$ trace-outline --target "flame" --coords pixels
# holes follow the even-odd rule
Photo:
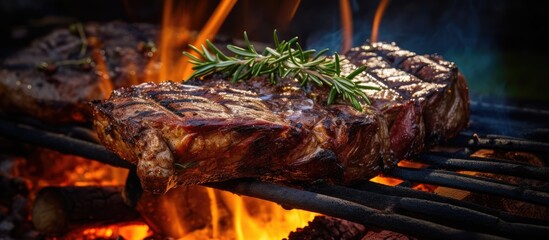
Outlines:
[[[239,240],[246,239],[255,239],[259,240],[276,239],[283,239],[287,237],[290,232],[307,225],[309,221],[312,221],[314,217],[318,215],[317,213],[294,209],[290,210],[283,209],[281,206],[274,203],[250,197],[240,196],[227,192],[219,191],[220,196],[224,199],[230,211],[233,212],[233,224],[234,238]]]
[[[236,0],[222,0],[206,24],[202,30],[201,30],[196,39],[191,45],[198,46],[205,44],[206,39],[212,39],[217,33],[222,24],[229,13],[233,7],[236,3]],[[183,66],[183,74],[181,75],[183,79],[187,79],[193,72],[192,65],[187,63],[188,59],[187,57],[181,57],[179,66]]]
[[[210,204],[211,208],[210,207],[212,222],[212,238],[217,239],[219,235],[219,211],[217,202],[217,198],[214,189],[210,188],[207,188],[208,196],[210,200]]]
[[[279,1],[280,8],[275,12],[279,13],[283,13],[284,14],[279,14],[277,18],[276,17],[277,22],[277,26],[282,27],[280,28],[285,29],[290,23],[294,17],[301,2],[301,0],[286,0],[284,1]]]
[[[376,11],[372,28],[371,39],[371,43],[377,42],[378,38],[378,31],[381,20],[386,9],[389,3],[389,0],[381,0]]]
[[[137,240],[141,240],[145,239],[151,235],[149,228],[146,224],[142,223],[132,223],[132,224],[109,226],[105,227],[89,228],[82,230],[72,231],[71,233],[55,239],[63,240],[76,239],[116,239]]]
[[[191,29],[191,21],[190,16],[193,15],[188,8],[178,8],[179,11],[174,12],[173,0],[165,0],[164,2],[161,33],[159,39],[158,54],[155,55],[153,61],[151,61],[147,67],[150,71],[155,72],[156,64],[160,63],[160,67],[158,75],[153,74],[147,77],[145,81],[159,82],[167,80],[179,80],[181,76],[182,70],[178,70],[183,66],[176,64],[181,55],[179,49],[184,45],[190,43],[193,36]],[[203,14],[205,6],[204,5],[204,1],[200,1],[198,7],[194,7],[195,14]]]
[[[96,74],[98,75],[100,83],[99,84],[100,92],[104,94],[104,98],[108,98],[113,89],[112,83],[107,65],[106,66],[105,54],[104,50],[101,50],[99,41],[95,37],[91,37],[86,40],[91,45],[91,57],[96,65]]]
[[[343,33],[343,40],[341,50],[342,53],[346,53],[352,46],[353,36],[352,14],[350,5],[349,0],[340,0],[340,4],[341,18]]]

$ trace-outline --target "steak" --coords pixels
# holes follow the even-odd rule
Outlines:
[[[361,47],[353,48],[347,55],[356,65],[368,64],[370,58],[382,59],[392,68],[399,69],[416,77],[424,83],[429,83],[434,88],[432,93],[426,94],[422,94],[423,106],[423,117],[425,125],[426,139],[426,143],[430,146],[447,140],[456,135],[469,124],[469,95],[467,83],[464,77],[454,63],[444,60],[441,56],[435,55],[419,55],[413,52],[401,49],[393,43],[388,43],[378,42],[371,45],[365,45]],[[370,68],[369,72],[373,71],[377,68],[386,66],[374,66]],[[423,88],[418,88],[416,92],[425,90]],[[387,82],[388,78],[381,78]]]
[[[467,84],[464,78],[453,63],[443,60],[440,56],[430,55],[421,56],[409,51],[399,49],[395,44],[376,43],[351,49],[345,56],[344,65],[348,72],[359,66],[367,66],[366,73],[356,80],[380,86],[381,91],[369,94],[374,106],[383,112],[389,124],[391,145],[396,157],[400,159],[414,157],[423,149],[424,145],[433,146],[454,136],[469,124],[469,100]]]
[[[343,74],[347,74],[355,70],[357,66],[366,65],[367,67],[365,73],[358,75],[354,80],[364,84],[379,87],[379,91],[366,90],[366,94],[375,108],[382,112],[388,124],[391,149],[397,159],[413,158],[424,149],[425,134],[425,130],[423,118],[423,96],[433,92],[433,86],[427,83],[424,83],[415,77],[407,73],[394,68],[389,67],[387,63],[378,57],[372,56],[365,57],[364,54],[354,56],[351,53],[349,58],[342,58],[342,70]]]
[[[137,164],[137,173],[141,180],[144,190],[156,193],[162,193],[175,186],[251,177],[273,182],[309,182],[322,179],[336,183],[349,184],[375,176],[383,170],[392,168],[395,163],[388,150],[389,144],[388,132],[384,118],[374,109],[365,106],[366,110],[361,113],[346,105],[323,106],[307,96],[298,83],[287,79],[273,87],[266,79],[254,78],[232,86],[221,80],[195,82],[199,86],[169,82],[157,84],[146,83],[115,91],[109,99],[92,103],[94,111],[94,125],[103,144],[126,160]]]
[[[157,38],[158,28],[149,24],[134,24],[118,22],[109,23],[89,23],[82,28],[85,38],[67,28],[55,30],[46,36],[35,41],[28,47],[6,58],[0,65],[0,108],[2,112],[18,113],[31,116],[52,124],[82,122],[90,122],[91,114],[88,102],[94,99],[106,99],[114,88],[140,83],[152,74],[156,74],[158,67],[151,60],[151,52],[144,45]],[[83,45],[83,38],[88,45]]]

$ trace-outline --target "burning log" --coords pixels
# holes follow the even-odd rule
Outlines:
[[[32,210],[32,220],[36,229],[43,233],[50,235],[59,235],[81,227],[92,227],[137,220],[140,216],[138,212],[125,204],[122,197],[120,187],[48,187],[42,189],[38,194]]]
[[[191,186],[183,186],[172,189],[165,194],[161,195],[144,192],[135,171],[130,171],[125,183],[123,194],[123,198],[127,205],[134,207],[141,215],[143,219],[155,233],[166,237],[179,238],[184,236],[195,230],[204,228],[212,221],[210,201],[207,190],[205,187],[195,185]]]

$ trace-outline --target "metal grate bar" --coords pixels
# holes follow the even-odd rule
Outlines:
[[[369,182],[350,187],[316,185],[304,190],[256,181],[239,180],[220,183],[209,183],[204,185],[223,190],[276,202],[284,206],[312,211],[327,215],[398,232],[419,238],[478,239],[496,239],[500,237],[516,237],[545,235],[549,234],[549,228],[546,222],[512,215],[496,210],[468,203],[410,189],[406,190],[400,187],[381,187]],[[0,134],[23,142],[54,149],[64,153],[77,155],[96,160],[110,165],[127,168],[136,168],[133,164],[124,161],[101,145],[55,133],[0,119]],[[409,181],[430,183],[492,194],[544,205],[549,204],[549,194],[473,177],[440,170],[397,168],[389,174]],[[528,169],[519,171],[534,172],[539,170]],[[508,166],[498,162],[501,166]],[[476,224],[470,224],[472,220]]]
[[[537,167],[511,163],[482,161],[469,159],[449,158],[441,156],[437,156],[432,154],[422,154],[416,161],[429,164],[437,168],[442,168],[450,170],[464,170],[486,172],[514,176],[545,181],[549,181],[549,167]]]
[[[243,181],[230,181],[232,182],[205,184],[207,186],[235,193],[276,202],[285,206],[300,209],[317,212],[331,216],[348,220],[370,226],[375,226],[424,239],[500,239],[502,238],[482,233],[461,230],[435,223],[407,216],[379,210],[346,200],[322,194],[290,188],[268,183],[253,181],[249,182]]]
[[[530,152],[549,153],[549,143],[526,140],[511,138],[504,138],[491,136],[489,135],[481,137],[467,136],[461,134],[450,141],[453,145],[466,147],[473,148],[484,148],[504,150],[515,151],[525,151]]]
[[[79,139],[69,137],[65,135],[57,133],[53,133],[36,129],[27,125],[15,123],[7,120],[0,119],[0,134],[22,142],[53,149],[66,154],[76,155],[95,160],[117,167],[128,168],[134,168],[134,165],[121,159],[115,154],[107,150],[104,146]]]
[[[387,175],[394,177],[414,182],[424,183],[437,185],[472,191],[500,196],[523,201],[546,206],[549,206],[549,193],[532,190],[524,187],[505,184],[488,179],[480,178],[441,170],[423,169],[413,169],[397,167]]]

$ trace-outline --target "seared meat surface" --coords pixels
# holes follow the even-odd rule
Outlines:
[[[389,67],[395,69],[399,69],[416,77],[419,81],[416,85],[412,84],[408,87],[416,87],[416,89],[410,89],[414,95],[408,97],[404,96],[407,99],[418,99],[424,102],[422,106],[423,117],[425,125],[426,141],[427,145],[434,145],[455,136],[460,131],[468,126],[469,120],[469,96],[468,87],[465,79],[454,63],[444,60],[441,56],[435,55],[419,55],[413,52],[401,49],[394,44],[378,42],[371,45],[365,45],[360,47],[354,48],[346,54],[353,64],[370,66],[368,72],[372,72]],[[390,83],[390,77],[379,79],[386,83],[392,89],[402,88],[401,87]],[[384,60],[385,64],[372,64],[370,63]],[[430,89],[428,94],[424,91]]]
[[[94,102],[94,123],[102,143],[126,160],[137,164],[138,174],[146,191],[161,193],[178,185],[195,184],[246,177],[252,177],[270,181],[295,182],[323,179],[345,184],[367,179],[379,174],[382,168],[392,168],[394,162],[388,151],[389,140],[385,121],[374,109],[359,112],[346,105],[323,106],[304,95],[297,83],[287,80],[274,87],[264,79],[252,79],[235,86],[219,80],[203,81],[207,85],[197,86],[168,82],[157,84],[147,83],[115,91],[108,100]]]
[[[360,76],[358,80],[380,86],[381,91],[368,93],[373,102],[373,105],[384,113],[389,125],[391,140],[391,146],[397,158],[404,158],[413,157],[423,150],[424,145],[431,146],[447,140],[469,125],[469,99],[466,81],[453,63],[443,60],[440,56],[418,55],[410,51],[402,50],[393,44],[381,43],[352,48],[347,54],[343,64],[346,71],[351,71],[358,66],[367,66],[366,74]]]
[[[153,25],[112,22],[100,24],[89,23],[84,25],[82,34],[66,29],[59,29],[36,41],[30,46],[4,60],[0,66],[0,111],[8,113],[22,113],[52,124],[93,121],[102,143],[126,160],[136,164],[144,187],[147,191],[162,193],[175,186],[250,177],[271,181],[296,182],[323,179],[348,185],[371,177],[394,166],[397,160],[414,157],[426,148],[452,137],[467,126],[469,118],[469,100],[466,82],[455,65],[435,55],[421,55],[398,48],[395,44],[377,43],[354,48],[341,58],[342,72],[349,73],[360,66],[367,66],[367,70],[354,79],[370,85],[378,86],[381,90],[365,90],[373,104],[360,113],[342,102],[327,106],[328,89],[307,85],[303,87],[293,79],[283,79],[275,85],[260,77],[232,84],[222,75],[186,83],[138,84],[157,77],[161,63],[155,58],[153,41],[157,39],[159,29]],[[93,100],[92,109],[88,103]]]
[[[74,122],[89,122],[91,117],[88,102],[94,99],[104,99],[108,97],[113,89],[142,82],[147,76],[156,73],[157,66],[150,61],[151,53],[145,46],[157,38],[158,28],[153,25],[145,24],[134,24],[118,22],[102,24],[89,23],[83,26],[83,35],[65,28],[56,30],[44,37],[35,41],[28,47],[6,58],[0,65],[0,111],[14,113],[19,113],[31,116],[52,124]]]

